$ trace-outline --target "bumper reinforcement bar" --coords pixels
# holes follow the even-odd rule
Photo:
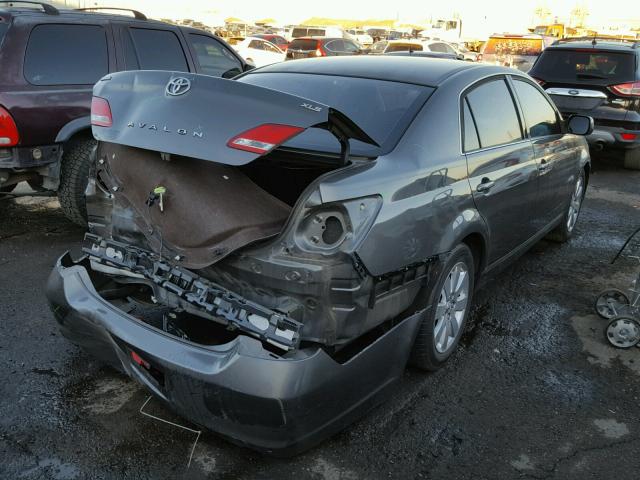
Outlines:
[[[87,233],[84,240],[83,251],[100,264],[117,267],[140,275],[184,301],[194,308],[209,316],[219,318],[222,323],[245,332],[286,351],[298,349],[302,324],[280,313],[249,301],[234,293],[186,269],[168,264],[157,255],[139,248],[130,246]]]

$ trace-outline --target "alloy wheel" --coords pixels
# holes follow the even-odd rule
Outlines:
[[[567,220],[567,231],[572,232],[575,227],[579,215],[584,192],[584,184],[583,177],[579,176],[574,189],[570,203],[569,208]]]
[[[447,353],[455,346],[459,331],[461,329],[469,303],[469,272],[466,264],[462,262],[458,262],[452,268],[446,278],[439,297],[435,315],[434,332],[434,339],[435,347],[438,353],[443,354]]]

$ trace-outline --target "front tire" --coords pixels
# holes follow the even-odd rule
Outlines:
[[[475,273],[475,264],[473,256],[468,246],[461,244],[453,250],[430,294],[430,307],[426,312],[418,331],[410,357],[410,364],[423,370],[434,371],[442,367],[447,360],[455,351],[463,333],[473,297]]]
[[[578,178],[574,186],[567,211],[559,225],[547,235],[546,239],[557,242],[563,243],[569,240],[574,232],[581,209],[582,204],[586,191],[586,178],[585,171],[581,170]]]
[[[93,138],[82,138],[69,141],[65,148],[61,165],[60,182],[58,192],[58,198],[63,212],[68,219],[81,226],[87,226],[87,217],[85,191],[87,186],[91,160],[93,151],[96,147],[97,143]]]

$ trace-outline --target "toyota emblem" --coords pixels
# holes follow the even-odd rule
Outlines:
[[[165,90],[166,94],[173,96],[177,96],[182,95],[189,91],[191,87],[191,83],[190,80],[184,77],[178,77],[171,80],[167,85]]]
[[[580,94],[579,90],[570,90],[567,92],[571,95],[576,96],[574,95],[578,95]]]

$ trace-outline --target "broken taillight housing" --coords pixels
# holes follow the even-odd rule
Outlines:
[[[91,112],[91,124],[94,126],[107,127],[111,127],[113,122],[110,106],[107,100],[99,97],[92,97]]]
[[[304,128],[289,125],[275,124],[264,124],[239,134],[229,140],[227,144],[228,147],[262,155],[267,153],[302,132]]]
[[[297,226],[295,232],[295,240],[299,247],[306,251],[332,253],[339,251],[353,251],[366,235],[378,214],[382,201],[381,196],[371,196],[327,204],[311,208]]]
[[[0,105],[0,147],[12,147],[18,144],[19,138],[18,130],[14,120],[8,111]]]
[[[640,97],[640,82],[631,82],[610,86],[609,89],[614,93],[624,96]]]

